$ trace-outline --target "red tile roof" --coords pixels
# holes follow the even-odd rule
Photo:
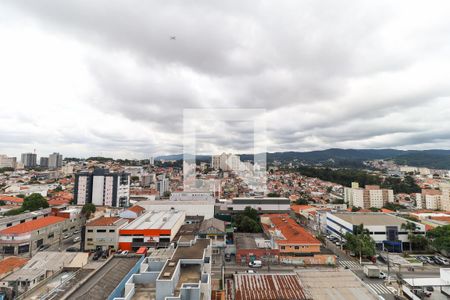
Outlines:
[[[53,216],[46,216],[48,217],[41,218],[34,220],[28,221],[24,223],[18,224],[14,226],[9,227],[0,231],[0,234],[20,234],[34,231],[41,228],[58,223],[62,222],[66,220],[66,218],[59,217]]]
[[[28,260],[27,258],[17,257],[11,256],[13,257],[8,257],[0,261],[0,274],[2,275],[13,271],[19,268],[20,268],[26,264]]]
[[[133,206],[127,209],[128,210],[129,210],[138,214],[144,211],[146,209],[138,205],[134,205],[136,206]]]
[[[294,220],[290,218],[288,214],[271,214],[269,215],[263,215],[260,217],[269,217],[271,222],[276,229],[280,230],[282,234],[285,238],[285,240],[277,240],[277,244],[297,244],[320,245],[320,241],[307,231],[301,226],[297,224]],[[273,228],[266,227],[267,230],[271,230]]]
[[[2,195],[0,195],[0,201],[12,202],[17,203],[23,203],[24,199],[22,198],[10,196]]]
[[[118,217],[100,217],[102,218],[95,219],[86,224],[86,226],[110,226],[114,224],[114,223],[122,218]]]

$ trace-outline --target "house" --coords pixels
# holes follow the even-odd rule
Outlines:
[[[221,220],[215,218],[211,218],[203,221],[200,226],[198,234],[201,238],[208,238],[212,239],[213,243],[213,247],[224,247],[225,245],[226,239],[225,222]]]
[[[119,216],[122,218],[131,219],[135,219],[139,217],[145,212],[145,208],[142,207],[138,205],[135,205],[120,212]]]

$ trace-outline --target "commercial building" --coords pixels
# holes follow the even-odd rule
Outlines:
[[[333,213],[327,212],[326,215],[327,228],[328,232],[338,236],[343,236],[347,233],[352,233],[356,232],[358,226],[362,224],[364,229],[368,231],[370,235],[377,245],[377,249],[386,249],[392,251],[403,251],[404,246],[409,243],[408,232],[404,229],[402,229],[402,225],[412,221],[396,216],[384,213],[353,213],[349,212],[345,213]],[[417,227],[413,234],[421,235],[425,235],[425,224],[414,222]]]
[[[256,210],[260,213],[288,213],[290,210],[290,201],[288,198],[280,197],[251,197],[247,198],[234,198],[230,200],[220,200],[219,208],[222,213],[231,213],[240,212],[244,211],[246,207],[250,207]]]
[[[62,233],[70,227],[66,218],[53,216],[50,216],[34,220],[33,220],[9,227],[0,231],[0,250],[3,255],[23,255],[35,250],[45,244],[50,244],[62,238]]]
[[[161,211],[150,211],[131,222],[122,228],[119,229],[119,248],[123,250],[130,250],[135,251],[141,247],[159,247],[168,246],[175,236],[180,228],[184,224],[185,216],[185,212],[172,209],[173,210]]]
[[[279,249],[279,261],[287,263],[291,262],[298,264],[313,264],[317,265],[322,264],[327,264],[331,265],[336,263],[336,259],[335,255],[328,252],[321,248],[321,242],[292,219],[290,218],[288,214],[270,214],[261,216],[261,221],[265,234],[271,238],[272,248]]]
[[[202,216],[206,219],[214,218],[215,209],[215,205],[214,201],[204,201],[200,200],[192,201],[181,201],[159,200],[146,200],[144,201],[138,201],[139,206],[144,207],[148,211],[152,210],[155,211],[164,211],[172,209],[184,211],[186,214],[186,216]]]
[[[48,162],[48,168],[53,169],[60,168],[62,165],[63,158],[61,154],[57,153],[53,153],[49,155]]]
[[[43,209],[31,212],[19,214],[20,215],[10,216],[0,218],[0,230],[17,225],[23,223],[33,220],[35,220],[43,218],[48,216],[51,215],[51,209],[49,208],[45,208],[47,209]]]
[[[81,172],[76,174],[75,178],[74,195],[74,199],[78,205],[83,205],[86,203],[91,203],[97,206],[128,207],[129,205],[130,177],[129,173],[111,173],[106,169],[95,169],[92,173],[88,172]]]
[[[359,187],[358,183],[353,182],[351,188],[347,187],[344,188],[344,202],[351,206],[367,209],[372,207],[377,208],[382,208],[385,204],[394,202],[394,195],[393,190],[389,189],[382,189],[377,185],[366,185],[364,189]]]
[[[213,197],[212,193],[206,192],[172,192],[170,198],[171,201],[194,201],[198,200],[207,201],[214,201],[214,197]]]
[[[16,167],[17,161],[16,157],[9,157],[6,155],[0,155],[0,168],[11,168],[15,169]]]
[[[119,217],[101,217],[91,221],[86,224],[85,235],[84,250],[96,250],[100,249],[105,250],[109,249],[116,250],[118,249],[118,245],[119,229],[124,227],[128,222],[127,220]]]
[[[25,168],[35,167],[36,166],[37,156],[35,153],[25,153],[21,154],[21,161]]]
[[[223,153],[219,155],[213,155],[211,159],[211,167],[216,170],[220,169],[223,171],[233,171],[231,170],[238,171],[240,168],[240,158],[238,155]]]

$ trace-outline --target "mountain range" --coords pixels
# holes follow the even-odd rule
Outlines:
[[[427,167],[437,169],[450,169],[450,150],[433,149],[429,150],[408,150],[386,149],[348,149],[332,148],[331,149],[302,152],[295,151],[266,153],[268,162],[278,161],[285,162],[291,162],[296,161],[314,165],[325,165],[333,167],[357,167],[362,166],[363,161],[378,159],[392,160],[399,164],[421,167]],[[158,156],[156,159],[171,160],[179,160],[184,158],[182,154]],[[212,155],[199,155],[195,158],[199,161],[210,161]],[[253,154],[240,154],[241,161],[253,160]]]

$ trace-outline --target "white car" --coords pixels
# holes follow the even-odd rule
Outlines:
[[[382,279],[386,279],[387,277],[387,276],[384,272],[380,272],[379,274],[379,278]]]
[[[124,255],[124,256],[128,255],[129,251],[127,250],[125,250],[121,252],[120,255]]]
[[[246,271],[246,272],[250,274],[254,274],[257,273],[253,270],[250,269]]]

